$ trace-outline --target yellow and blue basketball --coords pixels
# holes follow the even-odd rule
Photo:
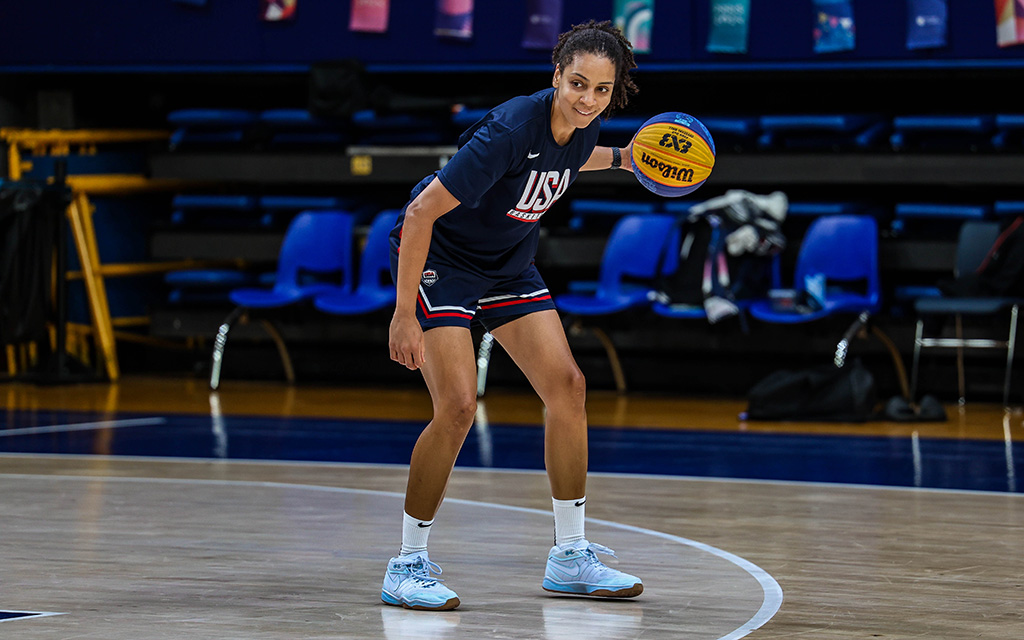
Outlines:
[[[702,185],[711,172],[715,161],[715,147],[712,137],[704,125],[692,116],[677,112],[668,112],[651,118],[641,126],[634,139],[632,150],[632,165],[635,176],[644,187],[656,194],[667,197],[678,197],[692,192]]]

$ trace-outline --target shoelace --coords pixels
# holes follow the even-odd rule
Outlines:
[[[617,556],[613,550],[600,544],[590,542],[588,546],[578,552],[585,556],[591,564],[604,565],[597,557],[595,552],[599,552],[617,558]]]
[[[425,584],[432,583],[445,582],[441,578],[432,576],[431,573],[435,573],[439,575],[443,572],[439,565],[431,561],[419,557],[416,561],[408,564],[411,577],[418,582]]]

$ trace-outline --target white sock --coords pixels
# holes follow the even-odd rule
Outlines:
[[[419,552],[426,551],[428,538],[434,520],[424,521],[415,518],[404,512],[402,543],[400,555],[404,556]]]
[[[584,539],[585,506],[586,496],[575,500],[560,500],[552,498],[555,527],[555,545],[562,548],[569,547]]]

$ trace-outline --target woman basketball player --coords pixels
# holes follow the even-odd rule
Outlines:
[[[632,150],[596,146],[602,114],[624,106],[636,88],[628,74],[635,66],[631,45],[611,22],[588,22],[561,35],[553,53],[553,88],[515,98],[493,109],[459,138],[459,150],[444,167],[417,184],[391,235],[391,264],[397,287],[397,305],[390,327],[390,359],[423,374],[432,400],[433,418],[419,437],[411,457],[400,555],[389,561],[381,596],[384,603],[416,609],[445,610],[459,606],[460,598],[439,579],[440,567],[428,559],[427,538],[458,454],[473,423],[476,407],[476,363],[469,322],[479,320],[522,370],[546,407],[545,462],[553,498],[555,536],[542,585],[549,592],[631,598],[644,590],[640,579],[605,566],[594,553],[611,551],[584,538],[585,491],[588,462],[585,381],[571,353],[552,298],[533,262],[539,239],[539,220],[582,171],[618,168]]]

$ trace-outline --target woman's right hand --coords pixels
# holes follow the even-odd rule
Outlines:
[[[391,359],[411,370],[419,369],[425,361],[425,355],[423,333],[415,314],[400,314],[396,312],[392,319],[389,329],[389,346]]]

